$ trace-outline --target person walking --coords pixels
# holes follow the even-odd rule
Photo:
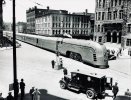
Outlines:
[[[126,96],[131,96],[131,93],[128,88],[127,91],[125,93]]]
[[[39,90],[38,89],[34,89],[36,90],[32,93],[33,95],[33,100],[40,100],[40,94],[41,94]]]
[[[53,60],[51,61],[52,67],[52,69],[54,69],[55,63],[55,61]]]
[[[114,99],[115,99],[117,94],[119,91],[119,87],[117,86],[118,84],[119,83],[115,82],[115,85],[112,86],[113,98]]]
[[[9,92],[7,98],[7,100],[14,100],[14,97],[12,96],[11,92]]]
[[[21,100],[23,100],[25,93],[25,86],[24,79],[21,79],[20,85],[21,95]]]
[[[2,93],[0,93],[0,100],[4,100],[3,96],[2,98]]]
[[[67,69],[65,67],[63,70],[64,75],[67,75],[68,73]]]
[[[33,100],[33,93],[35,90],[33,86],[31,90],[30,88],[30,92],[31,100]]]

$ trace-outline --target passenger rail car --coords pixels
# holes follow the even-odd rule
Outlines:
[[[20,33],[16,35],[17,39],[22,41],[33,45],[42,48],[55,52],[56,52],[56,46],[57,44],[55,43],[58,43],[58,50],[60,53],[61,54],[71,58],[88,64],[98,68],[106,68],[110,67],[108,65],[108,57],[106,47],[104,45],[100,45],[99,43],[94,42],[90,40],[82,40],[74,39],[64,38],[48,37],[34,35],[24,34],[20,34]]]

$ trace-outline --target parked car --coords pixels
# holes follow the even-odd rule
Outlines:
[[[126,96],[122,95],[124,96],[120,95],[122,96],[118,96],[114,99],[117,100],[131,100],[131,96]]]
[[[71,72],[71,75],[65,75],[64,78],[63,77],[60,81],[60,87],[63,89],[71,89],[77,91],[82,92],[86,94],[88,98],[92,99],[95,98],[101,99],[106,98],[104,97],[108,94],[105,93],[105,90],[112,90],[112,79],[111,77],[107,77],[102,75],[94,74],[87,74],[86,72],[84,73],[79,71],[77,72]]]

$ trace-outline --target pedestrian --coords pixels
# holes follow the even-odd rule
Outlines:
[[[20,85],[21,95],[21,100],[23,100],[25,93],[25,86],[24,79],[21,79]]]
[[[33,100],[33,94],[32,94],[35,90],[33,86],[31,90],[30,88],[30,92],[31,100]]]
[[[7,98],[7,100],[14,100],[14,97],[12,96],[11,92],[9,92]]]
[[[65,67],[63,70],[64,75],[67,75],[68,73],[67,69]]]
[[[55,63],[55,61],[53,60],[51,61],[52,67],[52,69],[54,69]]]
[[[116,84],[112,86],[113,98],[114,100],[116,97],[116,96],[119,91],[119,89],[117,85],[119,84],[116,82],[114,83]]]
[[[13,85],[14,90],[15,94],[15,99],[18,99],[19,90],[19,86],[18,79],[16,79],[14,84]]]
[[[0,100],[4,100],[3,96],[2,98],[2,93],[0,93]]]
[[[33,95],[33,100],[40,100],[40,94],[41,94],[39,90],[38,89],[34,89],[36,90],[32,93]]]
[[[122,48],[119,48],[119,52],[121,56],[122,53]]]
[[[131,96],[131,93],[128,88],[127,91],[125,93],[126,96]]]

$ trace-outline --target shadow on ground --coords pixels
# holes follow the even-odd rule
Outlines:
[[[41,93],[40,98],[40,100],[69,100],[67,99],[66,99],[59,97],[49,94],[48,95],[48,91],[44,89],[39,89],[40,93]],[[25,96],[23,100],[31,100],[31,97],[29,93],[28,93],[26,94],[25,95]],[[18,100],[22,100],[20,98],[20,95]]]

